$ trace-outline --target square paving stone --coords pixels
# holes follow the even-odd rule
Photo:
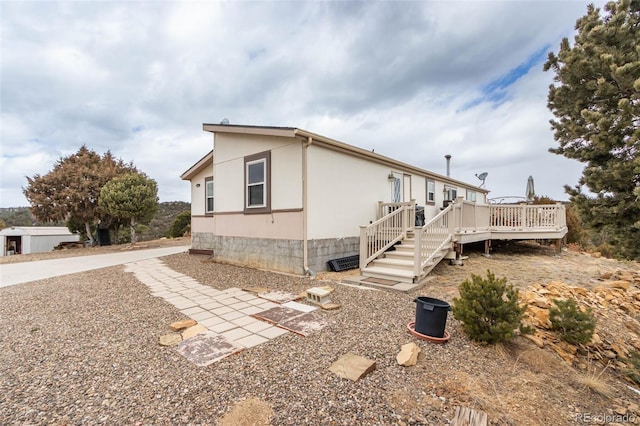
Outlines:
[[[203,308],[196,306],[181,310],[182,313],[186,315],[191,316],[195,314],[200,313],[205,311]]]
[[[317,307],[312,306],[296,302],[286,302],[288,303],[284,303],[280,306],[286,307],[304,312],[311,312],[318,309],[317,308]]]
[[[237,340],[248,336],[252,334],[251,332],[242,328],[236,328],[220,334],[223,336],[233,341],[237,341]]]
[[[312,333],[320,330],[327,326],[329,323],[328,319],[321,313],[317,311],[302,314],[278,323],[278,326],[282,327],[295,333],[303,336],[307,336]]]
[[[269,323],[262,321],[256,321],[256,322],[248,324],[242,327],[243,328],[253,333],[258,333],[258,332],[266,329],[272,327]]]
[[[283,321],[291,318],[301,314],[300,311],[285,307],[277,306],[270,309],[254,314],[253,317],[273,324],[277,324]]]
[[[271,301],[278,303],[283,303],[300,299],[300,296],[292,293],[280,290],[271,290],[273,291],[263,292],[258,294],[258,297]]]
[[[248,292],[243,293],[245,294],[239,294],[236,296],[235,297],[240,300],[246,302],[250,300],[258,299],[256,296]]]
[[[226,306],[222,306],[224,307],[217,308],[210,311],[216,315],[220,316],[227,313],[235,311],[231,308]]]
[[[260,331],[255,334],[257,334],[268,339],[273,339],[284,334],[288,334],[288,331],[282,328],[276,326],[272,326],[268,328]]]
[[[235,328],[239,328],[235,324],[225,321],[208,328],[211,330],[217,333],[222,333]]]
[[[256,306],[252,306],[241,310],[239,311],[246,315],[253,315],[258,313],[264,311],[264,310]]]
[[[224,358],[239,352],[244,349],[236,343],[218,334],[209,331],[205,333],[197,335],[181,342],[177,346],[178,352],[190,361],[201,367],[207,366]]]
[[[224,306],[216,302],[210,301],[206,301],[208,302],[203,302],[200,306],[205,309],[207,310],[211,310],[219,308]]]
[[[234,311],[220,315],[220,317],[228,321],[230,321],[246,316],[246,315],[240,312],[236,311]]]
[[[239,327],[243,327],[249,324],[260,321],[248,315],[243,315],[243,316],[236,319],[231,320],[230,322],[231,322],[239,326]]]
[[[252,334],[248,336],[237,340],[236,343],[246,348],[250,348],[266,342],[269,340],[261,336],[254,334]]]
[[[196,304],[192,301],[186,298],[179,296],[168,299],[166,299],[166,301],[173,305],[178,309],[182,310],[183,309],[187,309],[196,306]]]
[[[203,310],[203,311],[193,314],[189,315],[190,317],[199,322],[201,322],[204,320],[214,317],[214,314],[209,311]]]
[[[253,306],[245,302],[239,302],[228,306],[235,310],[239,310],[246,308]]]
[[[199,323],[210,329],[215,326],[219,324],[227,322],[223,319],[217,316],[213,316],[213,317],[208,318],[201,321]]]

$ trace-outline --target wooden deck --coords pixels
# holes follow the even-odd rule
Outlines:
[[[550,239],[560,241],[568,232],[565,207],[560,203],[549,205],[529,205],[525,204],[509,205],[491,205],[477,204],[459,198],[422,227],[414,227],[415,203],[380,204],[380,215],[384,214],[385,210],[389,212],[370,225],[361,226],[360,245],[360,269],[363,276],[381,279],[389,279],[407,283],[416,283],[423,279],[441,260],[455,258],[455,253],[460,254],[462,245],[475,242],[497,240],[521,240]],[[395,245],[398,253],[388,255],[386,250]]]

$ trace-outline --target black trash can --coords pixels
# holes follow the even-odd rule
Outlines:
[[[419,297],[414,300],[416,303],[416,317],[414,329],[419,333],[428,336],[440,338],[444,337],[447,315],[451,308],[448,302],[437,299],[428,297]]]

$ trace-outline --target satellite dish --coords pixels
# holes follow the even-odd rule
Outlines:
[[[222,125],[229,125],[229,120],[226,118],[225,118],[219,123]]]
[[[474,175],[478,178],[478,179],[482,181],[480,187],[482,187],[485,185],[485,181],[488,175],[488,172],[483,172],[479,174]]]

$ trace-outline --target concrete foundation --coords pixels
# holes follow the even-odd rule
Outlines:
[[[315,272],[325,271],[329,270],[327,263],[330,260],[359,254],[359,237],[349,237],[347,238],[340,238],[313,240],[308,240],[308,264],[310,269]]]
[[[192,248],[196,250],[213,250],[213,258],[222,262],[251,267],[295,274],[303,275],[303,245],[301,240],[290,240],[221,236],[216,236],[210,233],[193,233],[192,238]],[[355,255],[359,253],[359,237],[331,239],[308,240],[308,267],[315,272],[328,271],[327,262],[332,259]]]

